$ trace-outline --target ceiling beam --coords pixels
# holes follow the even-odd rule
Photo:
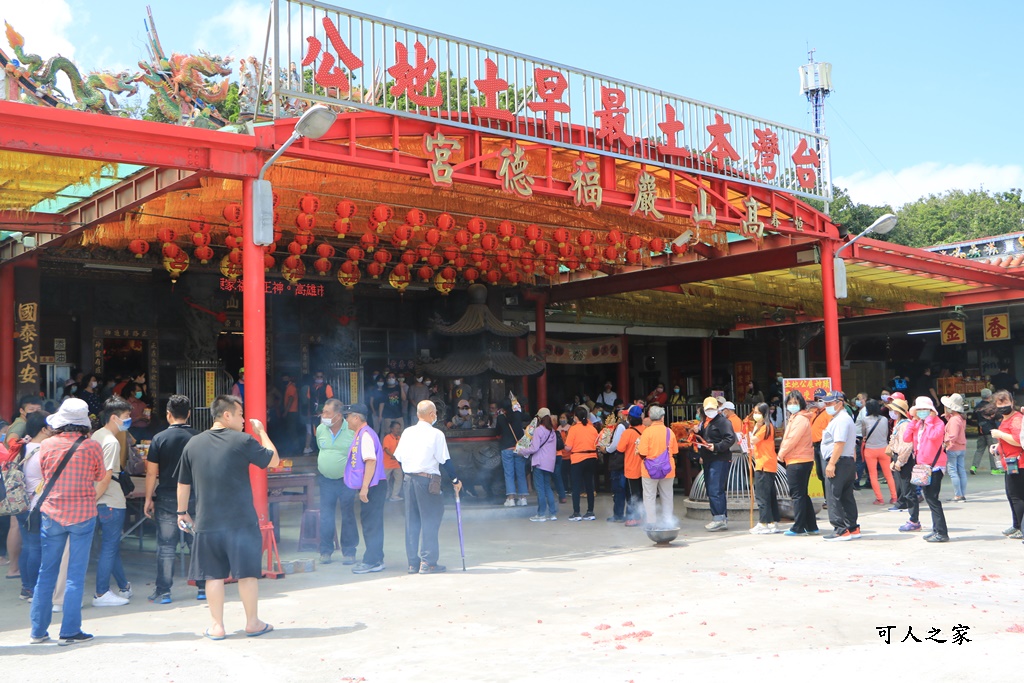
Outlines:
[[[43,213],[27,211],[5,210],[0,210],[0,229],[13,232],[20,232],[25,234],[48,233],[63,234],[67,232],[68,227],[60,214]]]
[[[862,261],[895,267],[910,268],[917,272],[946,277],[979,284],[1024,291],[1024,279],[1002,272],[978,268],[971,264],[953,263],[944,262],[937,259],[921,258],[918,253],[904,254],[872,248],[865,248],[858,244],[853,244],[853,257]]]

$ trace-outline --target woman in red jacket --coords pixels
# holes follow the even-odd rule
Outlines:
[[[995,393],[992,398],[996,406],[997,414],[1002,420],[997,429],[993,429],[991,435],[996,444],[994,453],[1000,458],[1000,463],[1005,473],[1005,486],[1007,498],[1011,508],[1012,520],[1011,527],[1003,531],[1003,535],[1011,539],[1022,539],[1022,520],[1024,520],[1024,473],[1020,472],[1020,458],[1024,453],[1021,445],[1022,417],[1021,413],[1015,409],[1012,396],[1008,391],[1002,390]],[[1017,470],[1011,474],[1010,468]]]
[[[914,445],[914,453],[917,463],[928,465],[932,470],[930,484],[922,489],[932,516],[933,532],[924,537],[925,541],[939,543],[948,542],[948,531],[941,503],[939,499],[942,477],[947,461],[943,446],[945,426],[938,415],[931,398],[920,395],[916,400],[910,411],[912,420],[904,432],[904,441]]]

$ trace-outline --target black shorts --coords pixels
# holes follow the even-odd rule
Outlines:
[[[260,578],[262,574],[262,534],[257,526],[238,530],[226,531],[198,532],[195,537],[192,548],[188,580],[219,580],[231,577],[237,580],[245,578]]]

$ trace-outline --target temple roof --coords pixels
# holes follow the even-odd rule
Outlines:
[[[481,352],[456,352],[441,360],[421,365],[422,370],[432,377],[439,378],[469,377],[490,371],[503,376],[535,376],[544,372],[545,364],[542,360],[523,359],[507,351],[485,351]]]
[[[520,337],[528,333],[528,327],[507,324],[494,315],[486,305],[487,289],[483,284],[472,284],[468,290],[470,303],[462,318],[452,325],[447,326],[439,325],[435,327],[435,331],[446,336],[468,336],[488,332],[500,337]]]

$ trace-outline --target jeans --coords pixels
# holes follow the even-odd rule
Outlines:
[[[526,458],[516,454],[513,449],[503,449],[501,453],[502,464],[505,482],[506,496],[510,496],[525,497],[528,493],[526,481]]]
[[[388,484],[386,479],[376,485],[369,487],[367,496],[368,502],[361,505],[360,510],[360,518],[365,546],[363,562],[368,565],[374,565],[383,563],[384,557],[384,509],[388,494]],[[357,496],[359,492],[354,492]]]
[[[557,516],[557,501],[552,487],[553,483],[553,473],[542,470],[535,466],[532,471],[534,479],[534,485],[538,499],[537,516]]]
[[[563,463],[563,457],[559,455],[555,459],[555,464],[552,476],[557,494],[560,501],[565,499],[567,487],[567,479],[569,472],[569,467]]]
[[[609,475],[613,500],[613,517],[620,520],[624,518],[627,493],[627,481],[623,470],[610,470]]]
[[[101,596],[110,590],[110,580],[112,575],[120,590],[127,589],[129,584],[124,571],[120,553],[120,544],[126,510],[122,508],[111,508],[104,504],[97,506],[98,517],[97,522],[101,537],[101,543],[96,572],[96,597]]]
[[[573,511],[573,516],[580,516],[580,502],[581,494],[586,490],[587,500],[587,514],[593,514],[595,494],[594,485],[597,462],[597,458],[589,458],[580,462],[571,464]]]
[[[830,479],[830,483],[827,488],[829,521],[836,531],[851,530],[858,526],[858,512],[853,487],[856,475],[856,464],[853,458],[847,457],[839,457],[836,465],[835,476]]]
[[[808,484],[814,464],[812,461],[802,463],[793,463],[786,466],[787,477],[793,506],[794,522],[791,528],[795,533],[817,531],[818,527],[812,502],[808,494]]]
[[[330,479],[318,474],[320,497],[320,553],[329,555],[334,552],[335,526],[335,510],[339,503],[341,507],[341,549],[343,556],[354,557],[359,540],[359,535],[354,505],[357,492],[347,487],[342,479]]]
[[[673,490],[674,478],[667,477],[660,479],[655,479],[642,477],[643,499],[645,514],[645,522],[647,526],[658,528],[671,528],[679,526],[674,517],[674,505]],[[657,498],[661,498],[661,515],[657,514]]]
[[[766,525],[781,521],[775,483],[776,472],[756,471],[754,484],[755,496],[759,511],[759,523]]]
[[[930,483],[927,487],[923,487],[923,494],[932,516],[933,531],[940,536],[948,536],[948,531],[941,502],[939,499],[943,470],[933,470]]]
[[[174,567],[179,540],[183,537],[185,542],[191,550],[194,535],[182,532],[177,525],[177,503],[175,499],[157,498],[154,502],[154,515],[157,527],[157,570],[155,586],[157,595],[170,593],[173,583]],[[200,580],[195,582],[198,589],[205,589],[205,581]],[[189,506],[190,514],[195,518],[194,503]]]
[[[958,451],[947,451],[947,472],[951,480],[954,487],[954,497],[965,497],[967,480],[966,459],[966,450],[960,450]]]
[[[989,469],[998,469],[995,455],[990,452],[990,446],[995,443],[994,439],[989,435],[982,435],[978,437],[976,450],[973,457],[972,468],[977,468],[980,464],[983,456],[987,455],[990,461],[990,465]]]
[[[1012,520],[1012,526],[1017,529],[1020,529],[1024,518],[1024,473],[1012,474],[1004,474],[1006,495],[1011,508]]]
[[[726,492],[728,475],[732,460],[714,460],[705,464],[705,485],[709,500],[711,513],[714,521],[726,521],[728,517],[727,500]]]
[[[17,515],[22,541],[22,548],[19,560],[19,570],[21,577],[22,589],[30,591],[34,589],[38,577],[41,558],[41,539],[40,532],[30,533],[27,528],[27,523],[29,515],[29,510]]]
[[[429,478],[418,475],[408,475],[406,479],[404,496],[405,500],[406,524],[405,534],[407,557],[410,566],[418,566],[421,562],[430,565],[436,565],[439,557],[438,531],[444,514],[444,503],[442,495],[428,493]]]
[[[60,638],[75,635],[81,632],[81,613],[84,585],[93,535],[96,523],[95,517],[80,523],[64,526],[60,525],[44,513],[41,522],[41,562],[38,580],[34,589],[31,611],[31,637],[41,637],[47,634],[52,618],[53,595],[65,546],[69,542],[69,559],[60,633]]]

